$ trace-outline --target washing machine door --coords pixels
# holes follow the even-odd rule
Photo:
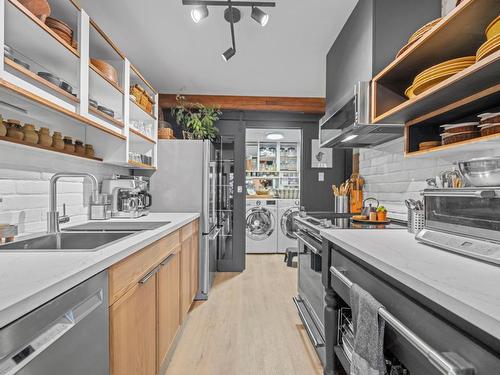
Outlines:
[[[275,229],[275,220],[274,216],[271,211],[263,207],[255,207],[247,210],[246,221],[246,230],[247,236],[253,240],[260,241],[269,238]]]
[[[295,233],[298,229],[294,217],[298,216],[300,211],[298,207],[292,207],[284,211],[282,217],[281,215],[281,220],[280,225],[282,233],[287,237],[291,239],[297,239]]]

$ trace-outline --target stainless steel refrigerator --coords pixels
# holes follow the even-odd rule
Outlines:
[[[201,232],[200,247],[200,283],[196,299],[207,299],[217,267],[217,238],[222,228],[218,226],[216,209],[217,189],[217,172],[214,147],[210,141],[186,140],[159,140],[158,147],[158,169],[152,176],[150,181],[151,191],[153,198],[152,212],[191,212],[200,213],[200,228]]]

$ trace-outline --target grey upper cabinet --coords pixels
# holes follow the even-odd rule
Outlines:
[[[369,81],[392,61],[399,50],[416,30],[426,23],[441,16],[441,0],[426,0],[412,1],[390,0],[359,0],[350,17],[329,51],[327,57],[326,80],[326,111],[342,101],[348,95],[352,96],[354,85],[359,81]]]

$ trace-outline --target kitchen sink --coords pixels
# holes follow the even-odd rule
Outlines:
[[[0,246],[0,253],[8,251],[25,252],[87,252],[96,251],[105,246],[136,233],[131,231],[109,232],[90,232],[70,232],[55,234],[47,234],[6,244]]]
[[[106,232],[110,231],[114,232],[121,231],[133,232],[138,231],[149,230],[153,230],[168,224],[172,221],[152,222],[144,222],[146,221],[137,222],[123,221],[119,222],[115,221],[105,222],[91,221],[91,222],[62,229],[64,232],[89,231]]]

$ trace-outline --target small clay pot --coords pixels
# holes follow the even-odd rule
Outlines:
[[[75,146],[71,137],[67,136],[65,136],[64,139],[64,151],[68,152],[69,153],[75,153]]]
[[[9,119],[8,121],[7,119],[7,137],[22,141],[24,138],[24,133],[20,121],[16,120]]]
[[[26,124],[23,126],[24,140],[24,141],[33,144],[37,144],[39,140],[39,136],[35,129],[35,126],[32,124]]]
[[[6,136],[7,132],[7,127],[4,125],[3,118],[0,114],[0,136]]]
[[[54,132],[52,139],[52,147],[56,149],[57,150],[64,150],[64,146],[65,146],[64,142],[62,138],[62,134],[59,132]]]
[[[93,157],[95,156],[95,152],[93,147],[94,146],[90,144],[86,144],[85,147],[85,155],[89,157]]]
[[[377,211],[377,221],[387,221],[387,211]]]
[[[80,140],[75,140],[75,153],[79,155],[85,155],[85,148],[83,142]]]
[[[42,146],[49,147],[51,146],[53,141],[48,128],[44,127],[41,127],[39,131],[39,139],[38,144]]]

